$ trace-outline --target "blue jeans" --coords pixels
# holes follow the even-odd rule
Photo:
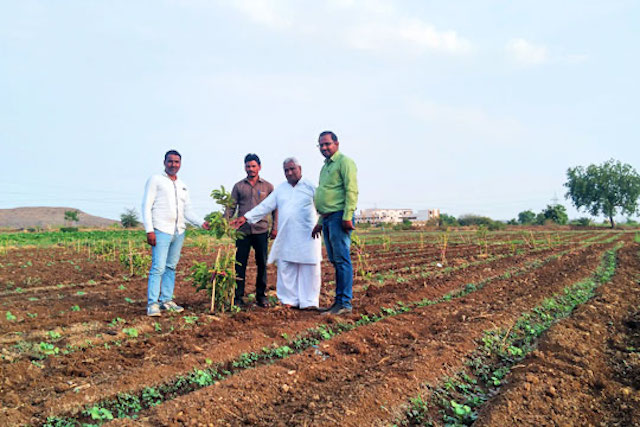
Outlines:
[[[185,233],[173,235],[154,230],[156,237],[156,245],[152,247],[152,264],[149,273],[147,295],[147,306],[156,303],[163,303],[172,301],[175,282],[175,271],[183,244]]]
[[[353,279],[353,269],[350,256],[351,231],[345,232],[342,227],[342,221],[343,211],[339,211],[330,214],[323,218],[322,227],[326,249],[329,260],[334,266],[336,273],[336,290],[335,303],[347,308],[351,307]]]

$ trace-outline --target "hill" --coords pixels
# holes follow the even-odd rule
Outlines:
[[[21,207],[10,209],[0,209],[0,228],[4,228],[19,229],[33,227],[51,227],[70,226],[93,227],[107,227],[119,221],[91,215],[77,209],[66,207]],[[64,218],[65,211],[78,211],[79,223],[65,223]]]

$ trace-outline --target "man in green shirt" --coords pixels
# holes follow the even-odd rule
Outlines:
[[[339,143],[337,136],[332,131],[324,131],[319,135],[318,144],[320,151],[325,158],[325,162],[320,172],[319,185],[316,191],[314,199],[316,209],[321,216],[317,224],[312,231],[312,237],[316,238],[323,232],[328,257],[336,272],[336,291],[335,300],[332,306],[321,310],[325,314],[349,314],[352,310],[352,299],[353,269],[350,256],[351,233],[355,228],[353,224],[358,195],[357,176],[357,170],[355,162],[338,151]]]

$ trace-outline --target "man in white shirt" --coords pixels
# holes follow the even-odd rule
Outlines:
[[[295,158],[287,158],[283,164],[284,171],[287,182],[280,184],[266,199],[242,216],[232,221],[231,225],[238,228],[246,222],[253,224],[274,210],[278,209],[278,233],[268,257],[268,263],[277,262],[277,296],[282,304],[303,309],[318,308],[321,279],[321,241],[311,237],[311,232],[317,221],[317,215],[313,202],[316,187],[309,181],[302,178],[301,166]]]
[[[152,264],[149,273],[147,295],[147,316],[161,316],[161,310],[180,312],[184,310],[172,300],[175,282],[175,271],[179,258],[185,235],[185,219],[195,225],[201,224],[205,229],[209,226],[200,218],[196,217],[191,210],[190,199],[186,184],[176,176],[181,166],[181,156],[176,150],[170,150],[165,155],[164,163],[165,169],[163,173],[151,176],[146,183],[142,206],[142,214],[143,222],[147,236],[147,243],[152,246]]]

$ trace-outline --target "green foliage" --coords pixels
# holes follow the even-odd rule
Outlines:
[[[464,226],[484,226],[491,230],[499,230],[504,228],[505,224],[499,221],[495,221],[488,217],[472,214],[466,214],[459,217],[458,220],[459,225]]]
[[[79,212],[76,210],[74,211],[65,211],[64,214],[64,220],[70,222],[79,222],[79,220],[78,216]]]
[[[536,220],[536,224],[542,225],[548,221],[558,224],[562,225],[567,224],[568,220],[568,216],[566,212],[566,208],[562,205],[558,204],[549,205],[541,212],[537,215]]]
[[[536,214],[531,210],[526,210],[519,213],[518,214],[518,223],[522,225],[529,225],[534,223],[536,218]]]
[[[163,398],[161,394],[158,389],[151,387],[145,387],[142,391],[142,401],[146,407],[153,407],[159,405],[162,401]]]
[[[132,338],[138,337],[139,333],[139,331],[135,328],[123,328],[122,332],[126,334],[128,336]]]
[[[638,199],[640,195],[640,176],[631,165],[611,159],[600,165],[592,164],[586,167],[579,166],[567,169],[567,181],[564,185],[568,190],[565,197],[570,198],[574,206],[578,209],[584,209],[594,216],[602,214],[609,219],[612,229],[615,225],[613,218],[618,212],[623,214],[632,215],[638,211]]]
[[[50,331],[48,331],[47,334],[49,337],[50,338],[55,340],[61,338],[61,334],[59,332],[52,330]]]
[[[592,222],[590,218],[586,217],[580,217],[582,218],[575,219],[571,221],[570,222],[571,225],[574,225],[582,227],[586,227],[592,225]]]
[[[48,356],[51,355],[57,355],[59,352],[59,348],[52,344],[43,342],[40,342],[38,348],[41,353]]]
[[[122,213],[120,217],[121,219],[121,223],[124,228],[133,228],[137,227],[140,223],[137,211],[133,208],[129,209],[126,209],[124,213]]]
[[[9,321],[14,321],[18,318],[9,311],[7,311],[6,314],[6,320]]]
[[[43,427],[74,427],[78,424],[71,420],[67,419],[53,416],[54,417],[48,417],[43,425]]]
[[[84,413],[93,420],[100,421],[107,421],[115,419],[112,412],[106,408],[101,407],[97,406],[92,406],[94,407],[88,408]]]
[[[460,225],[458,221],[454,216],[446,214],[447,213],[441,213],[439,217],[439,224],[441,227],[458,226]]]
[[[60,230],[61,232],[66,233],[74,233],[79,231],[78,227],[61,227]]]
[[[131,271],[136,275],[141,276],[145,275],[148,271],[151,264],[151,255],[134,252],[129,253],[120,253],[119,258],[120,263]]]
[[[227,236],[234,241],[242,237],[242,233],[231,227],[228,220],[225,215],[225,211],[230,211],[236,203],[229,192],[227,192],[223,185],[219,189],[215,189],[211,192],[211,196],[220,207],[223,210],[216,212],[212,212],[205,217],[205,221],[209,224],[210,228],[209,232],[218,239]]]
[[[195,262],[191,268],[191,276],[192,284],[198,291],[205,290],[210,297],[215,291],[215,297],[213,310],[225,311],[226,309],[231,308],[231,300],[234,296],[236,283],[235,272],[235,250],[231,245],[225,249],[220,248],[211,268],[206,262]]]

